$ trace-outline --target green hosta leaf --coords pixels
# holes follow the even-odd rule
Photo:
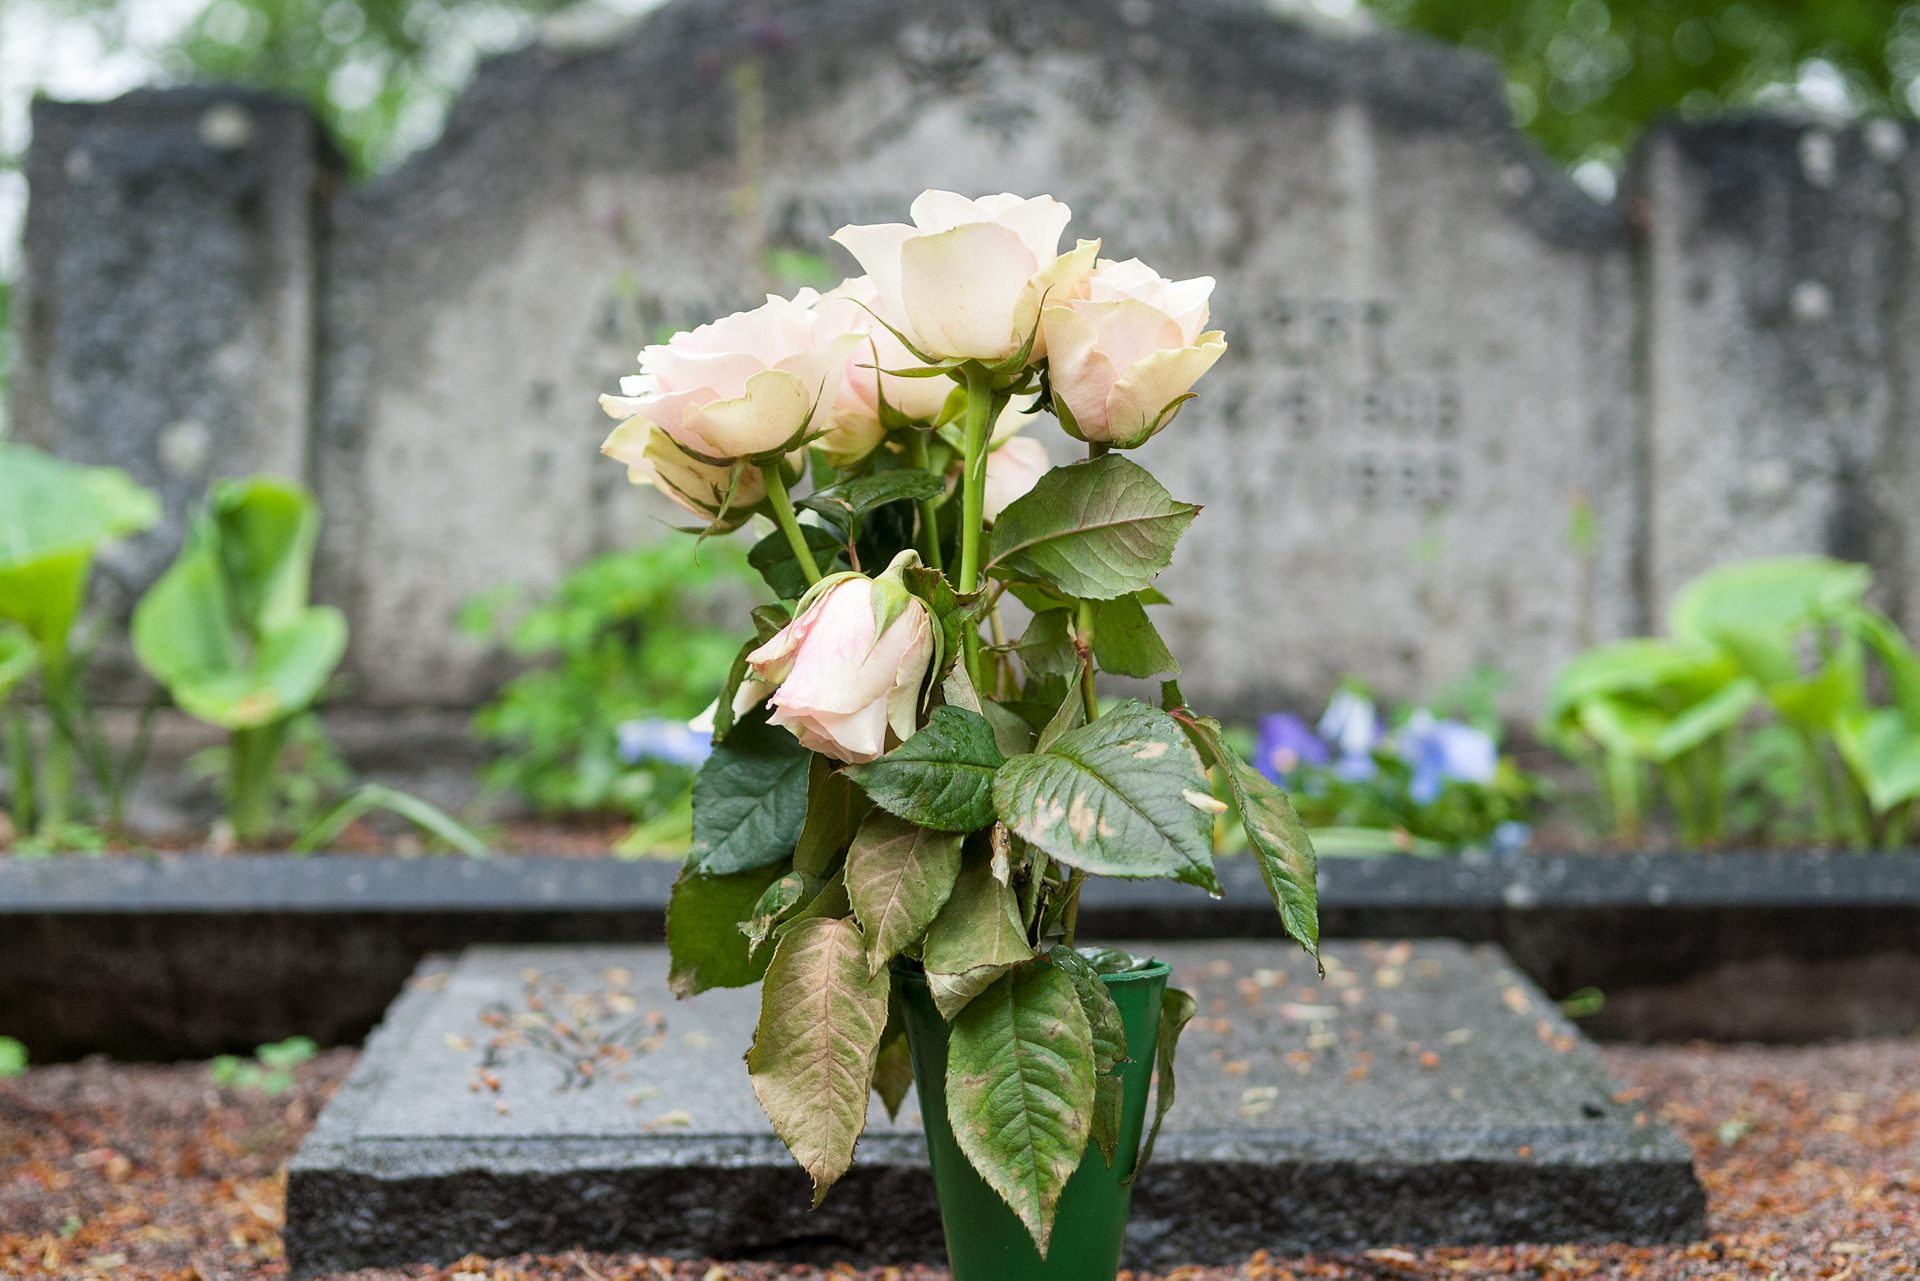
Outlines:
[[[810,585],[784,534],[777,530],[758,541],[748,553],[748,562],[780,599],[793,600],[802,596]],[[845,539],[836,532],[814,524],[802,523],[799,528],[823,575],[847,568]]]
[[[0,620],[12,620],[27,631],[47,661],[58,662],[84,598],[87,575],[95,552],[107,541],[141,532],[158,521],[161,509],[157,497],[116,469],[77,466],[30,447],[0,440]]]
[[[1097,608],[1093,636],[1094,655],[1101,669],[1119,675],[1146,678],[1161,674],[1179,674],[1179,665],[1165,644],[1137,596],[1129,595],[1100,603]]]
[[[815,919],[795,924],[782,935],[763,981],[761,1013],[747,1060],[753,1088],[777,1133],[814,1182],[816,1207],[832,1184],[849,1168],[857,1141],[864,1128],[882,1035],[888,1020],[889,978],[868,972],[859,929],[851,919]]]
[[[738,925],[748,940],[751,954],[756,955],[774,936],[778,928],[794,917],[820,893],[821,883],[817,878],[802,872],[790,871],[769,885],[750,910],[749,918]]]
[[[1108,989],[1088,961],[1066,945],[1056,945],[1047,955],[1069,977],[1090,1026],[1094,1060],[1095,1090],[1090,1129],[1091,1139],[1110,1167],[1118,1149],[1124,1097],[1124,1084],[1115,1069],[1127,1060],[1126,1034],[1123,1018]]]
[[[1694,578],[1675,595],[1669,614],[1673,635],[1682,642],[1716,646],[1735,658],[1748,673],[1767,685],[1798,677],[1797,631],[1816,620],[1836,617],[1858,603],[1872,582],[1869,568],[1821,556],[1783,556],[1752,559],[1723,566]]]
[[[922,957],[937,1008],[948,1019],[1009,967],[1033,958],[1013,890],[994,877],[990,857],[965,858],[948,899],[927,930]]]
[[[995,577],[1033,579],[1078,599],[1105,600],[1143,589],[1169,565],[1175,544],[1198,512],[1198,506],[1174,501],[1148,471],[1115,454],[1047,472],[1031,491],[1008,506],[996,520],[991,534],[987,572]]]
[[[4,703],[11,691],[32,672],[37,663],[37,653],[32,638],[25,628],[10,622],[0,622],[0,704]]]
[[[1088,1020],[1070,977],[1056,966],[1035,964],[1005,975],[971,1002],[954,1020],[949,1045],[947,1096],[956,1142],[978,1173],[1002,1197],[1024,1224],[1042,1257],[1046,1257],[1060,1193],[1082,1158],[1088,1141],[1095,1090],[1094,1051]]]
[[[1004,760],[996,744],[992,727],[981,714],[950,705],[936,709],[924,729],[877,761],[848,767],[844,772],[864,788],[875,803],[892,814],[922,826],[950,832],[971,832],[993,822],[992,779]]]
[[[815,492],[798,504],[841,522],[863,516],[875,508],[895,501],[928,499],[940,496],[944,491],[944,481],[929,472],[915,469],[897,469],[842,480]]]
[[[1317,915],[1317,862],[1313,845],[1287,794],[1238,757],[1223,741],[1217,721],[1194,716],[1181,707],[1173,713],[1208,765],[1219,771],[1229,788],[1258,867],[1288,934],[1317,959],[1319,931]]]
[[[689,861],[676,880],[669,899],[666,931],[670,962],[669,985],[676,996],[684,998],[712,988],[748,986],[758,981],[766,968],[764,962],[755,962],[751,945],[739,927],[752,916],[761,897],[786,869],[781,866],[764,867],[728,876],[705,876]]]
[[[1897,709],[1878,709],[1841,717],[1834,726],[1834,741],[1851,772],[1863,787],[1876,814],[1883,814],[1902,803],[1920,797],[1920,732],[1909,726]]]
[[[1130,699],[1097,721],[1061,735],[1042,751],[1009,760],[994,778],[994,803],[1000,818],[1017,834],[1065,864],[1096,874],[1133,878],[1168,877],[1218,892],[1219,884],[1212,866],[1212,818],[1218,810],[1202,766],[1178,724],[1165,714]]]
[[[253,729],[273,724],[312,705],[343,655],[347,637],[346,618],[334,608],[308,605],[308,584],[319,527],[318,504],[298,485],[268,477],[218,482],[179,556],[141,600],[133,615],[131,633],[136,656],[181,708],[198,719],[230,729]]]
[[[876,973],[927,929],[949,898],[960,869],[963,835],[937,832],[905,821],[878,810],[867,818],[849,850],[846,867],[846,883],[852,909],[866,936],[870,970]]]
[[[1016,651],[1028,676],[1074,676],[1080,663],[1072,636],[1072,611],[1068,609],[1049,609],[1035,615],[1016,647]]]
[[[719,744],[699,772],[693,788],[694,826],[692,853],[702,871],[712,875],[729,874],[785,861],[793,855],[806,818],[810,755],[788,731],[757,721],[737,726],[724,744]]]
[[[1155,1114],[1138,1160],[1126,1181],[1131,1182],[1152,1156],[1164,1118],[1175,1102],[1175,1056],[1178,1039],[1197,1011],[1197,1004],[1191,994],[1169,987],[1164,993],[1156,1049],[1156,1091]]]

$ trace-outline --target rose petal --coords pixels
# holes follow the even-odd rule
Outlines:
[[[1107,417],[1112,439],[1130,447],[1140,444],[1166,423],[1159,421],[1167,406],[1188,392],[1225,352],[1227,345],[1220,331],[1210,331],[1196,345],[1157,352],[1129,365],[1108,396]]]
[[[1023,289],[1016,304],[1013,322],[1017,346],[1033,334],[1034,344],[1029,357],[1030,364],[1047,356],[1045,335],[1034,328],[1041,307],[1067,303],[1083,295],[1100,246],[1099,240],[1081,240],[1075,249],[1054,259],[1034,275]]]
[[[830,238],[845,247],[860,264],[873,286],[886,312],[891,316],[904,316],[901,282],[901,252],[906,240],[920,233],[912,226],[896,223],[861,226],[857,225],[842,226]]]
[[[691,407],[682,426],[710,447],[699,451],[715,457],[737,458],[763,454],[780,448],[806,425],[814,403],[814,394],[795,374],[782,370],[765,370],[748,379],[744,396]]]
[[[1040,263],[1014,231],[991,223],[973,223],[934,235],[915,236],[901,248],[901,294],[905,313],[924,352],[936,358],[962,357],[998,361],[1016,350],[1019,342],[1013,338],[1016,304]]]

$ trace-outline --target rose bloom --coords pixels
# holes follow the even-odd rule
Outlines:
[[[1178,402],[1227,350],[1222,332],[1205,330],[1213,278],[1168,281],[1135,258],[1121,262],[1101,260],[1087,283],[1086,296],[1048,304],[1041,319],[1047,341],[1048,373],[1056,407],[1064,405],[1063,425],[1080,439],[1126,448],[1140,445],[1171,421]]]
[[[804,289],[791,300],[772,296],[759,308],[730,315],[646,348],[640,355],[641,374],[621,379],[621,396],[602,395],[602,409],[621,422],[603,445],[603,452],[634,467],[655,454],[655,427],[695,461],[713,465],[769,455],[828,427],[848,354],[858,339],[832,326],[832,316],[815,310],[818,294]]]
[[[1035,328],[1043,298],[1064,299],[1081,293],[1100,243],[1084,240],[1066,254],[1058,253],[1059,241],[1070,216],[1069,208],[1047,195],[1026,199],[1007,193],[970,199],[948,191],[924,191],[910,206],[913,223],[841,227],[832,237],[857,258],[882,300],[881,311],[919,351],[933,359],[977,359],[994,364],[1016,354],[1033,335],[1033,361],[1044,355],[1044,338]]]
[[[885,305],[869,276],[849,278],[820,299],[817,308],[829,328],[859,334],[845,367],[831,427],[819,443],[834,467],[849,467],[877,447],[886,436],[880,410],[882,394],[888,407],[906,419],[931,423],[939,418],[956,384],[949,378],[915,378],[886,376],[881,372],[923,366],[886,326],[900,323],[882,310]]]
[[[830,576],[810,591],[794,621],[748,655],[750,678],[735,696],[736,713],[744,712],[765,696],[774,709],[768,723],[788,727],[806,748],[844,762],[864,763],[879,758],[888,748],[888,737],[901,742],[916,731],[920,688],[934,656],[931,617],[923,602],[909,594],[900,580],[903,563],[918,563],[913,552],[903,552],[878,580],[852,573]]]
[[[736,529],[749,518],[750,509],[765,498],[764,478],[756,467],[744,467],[736,478],[730,465],[712,465],[691,457],[664,429],[641,417],[622,424],[602,447],[602,452],[627,465],[630,483],[651,486],[720,533]],[[789,465],[796,465],[801,455],[789,455]]]

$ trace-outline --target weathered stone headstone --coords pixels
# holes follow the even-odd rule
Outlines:
[[[13,423],[21,438],[87,464],[120,466],[163,495],[167,518],[157,535],[109,551],[103,566],[128,589],[146,585],[176,553],[188,515],[213,477],[260,471],[306,479],[316,373],[321,224],[341,167],[313,116],[299,105],[242,90],[198,88],[131,94],[108,106],[36,102],[28,170],[31,196],[17,302],[19,347],[13,382]]]
[[[852,1173],[811,1213],[806,1178],[778,1143],[754,1099],[741,1058],[752,1034],[758,994],[743,989],[672,1002],[660,948],[475,948],[449,970],[430,963],[395,1008],[289,1168],[285,1238],[297,1273],[570,1246],[889,1264],[943,1257],[914,1099],[892,1123],[876,1104]],[[1496,951],[1443,942],[1332,945],[1326,982],[1285,943],[1154,944],[1201,1006],[1182,1044],[1178,1101],[1137,1191],[1129,1252],[1139,1266],[1236,1262],[1259,1247],[1281,1252],[1405,1243],[1684,1238],[1698,1231],[1704,1202],[1685,1145],[1621,1101],[1594,1051]]]
[[[452,629],[459,603],[502,582],[543,586],[589,555],[659,532],[664,506],[635,496],[595,449],[607,426],[593,403],[649,340],[803,284],[829,285],[854,264],[825,238],[844,221],[898,220],[921,187],[1057,193],[1110,254],[1219,278],[1215,314],[1233,346],[1174,428],[1142,452],[1178,495],[1207,505],[1165,583],[1188,692],[1215,708],[1307,702],[1353,671],[1391,695],[1429,693],[1484,661],[1513,674],[1504,710],[1531,721],[1557,665],[1581,646],[1650,626],[1680,580],[1738,554],[1819,550],[1871,560],[1901,621],[1920,627],[1915,386],[1920,386],[1920,144],[1890,120],[1839,130],[1777,122],[1664,126],[1633,159],[1622,203],[1592,201],[1512,130],[1496,69],[1478,58],[1400,35],[1331,34],[1279,18],[1252,0],[679,0],[600,44],[540,44],[484,65],[438,142],[387,178],[336,194],[319,133],[298,111],[202,90],[42,108],[37,119],[16,422],[28,438],[165,483],[175,518],[210,473],[265,467],[309,478],[328,511],[317,584],[351,616],[350,697],[361,706],[471,705],[494,687],[502,656]],[[137,546],[134,583],[170,553],[177,525]]]

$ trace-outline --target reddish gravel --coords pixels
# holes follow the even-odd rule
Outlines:
[[[1653,1248],[1555,1246],[1462,1250],[1383,1250],[1299,1259],[1254,1257],[1235,1269],[1180,1269],[1161,1281],[1215,1281],[1283,1277],[1790,1278],[1873,1279],[1920,1275],[1920,1040],[1858,1043],[1819,1049],[1680,1047],[1609,1050],[1612,1065],[1649,1110],[1678,1129],[1694,1146],[1710,1198],[1710,1239],[1690,1246]],[[0,1086],[0,1276],[11,1278],[156,1278],[205,1281],[282,1276],[280,1167],[353,1059],[340,1050],[300,1069],[297,1089],[277,1099],[214,1089],[204,1065],[133,1066],[98,1063],[42,1068]],[[568,1254],[352,1274],[353,1281],[430,1278],[440,1281],[730,1281],[847,1277],[876,1281],[931,1281],[946,1274],[931,1269],[834,1270]]]

